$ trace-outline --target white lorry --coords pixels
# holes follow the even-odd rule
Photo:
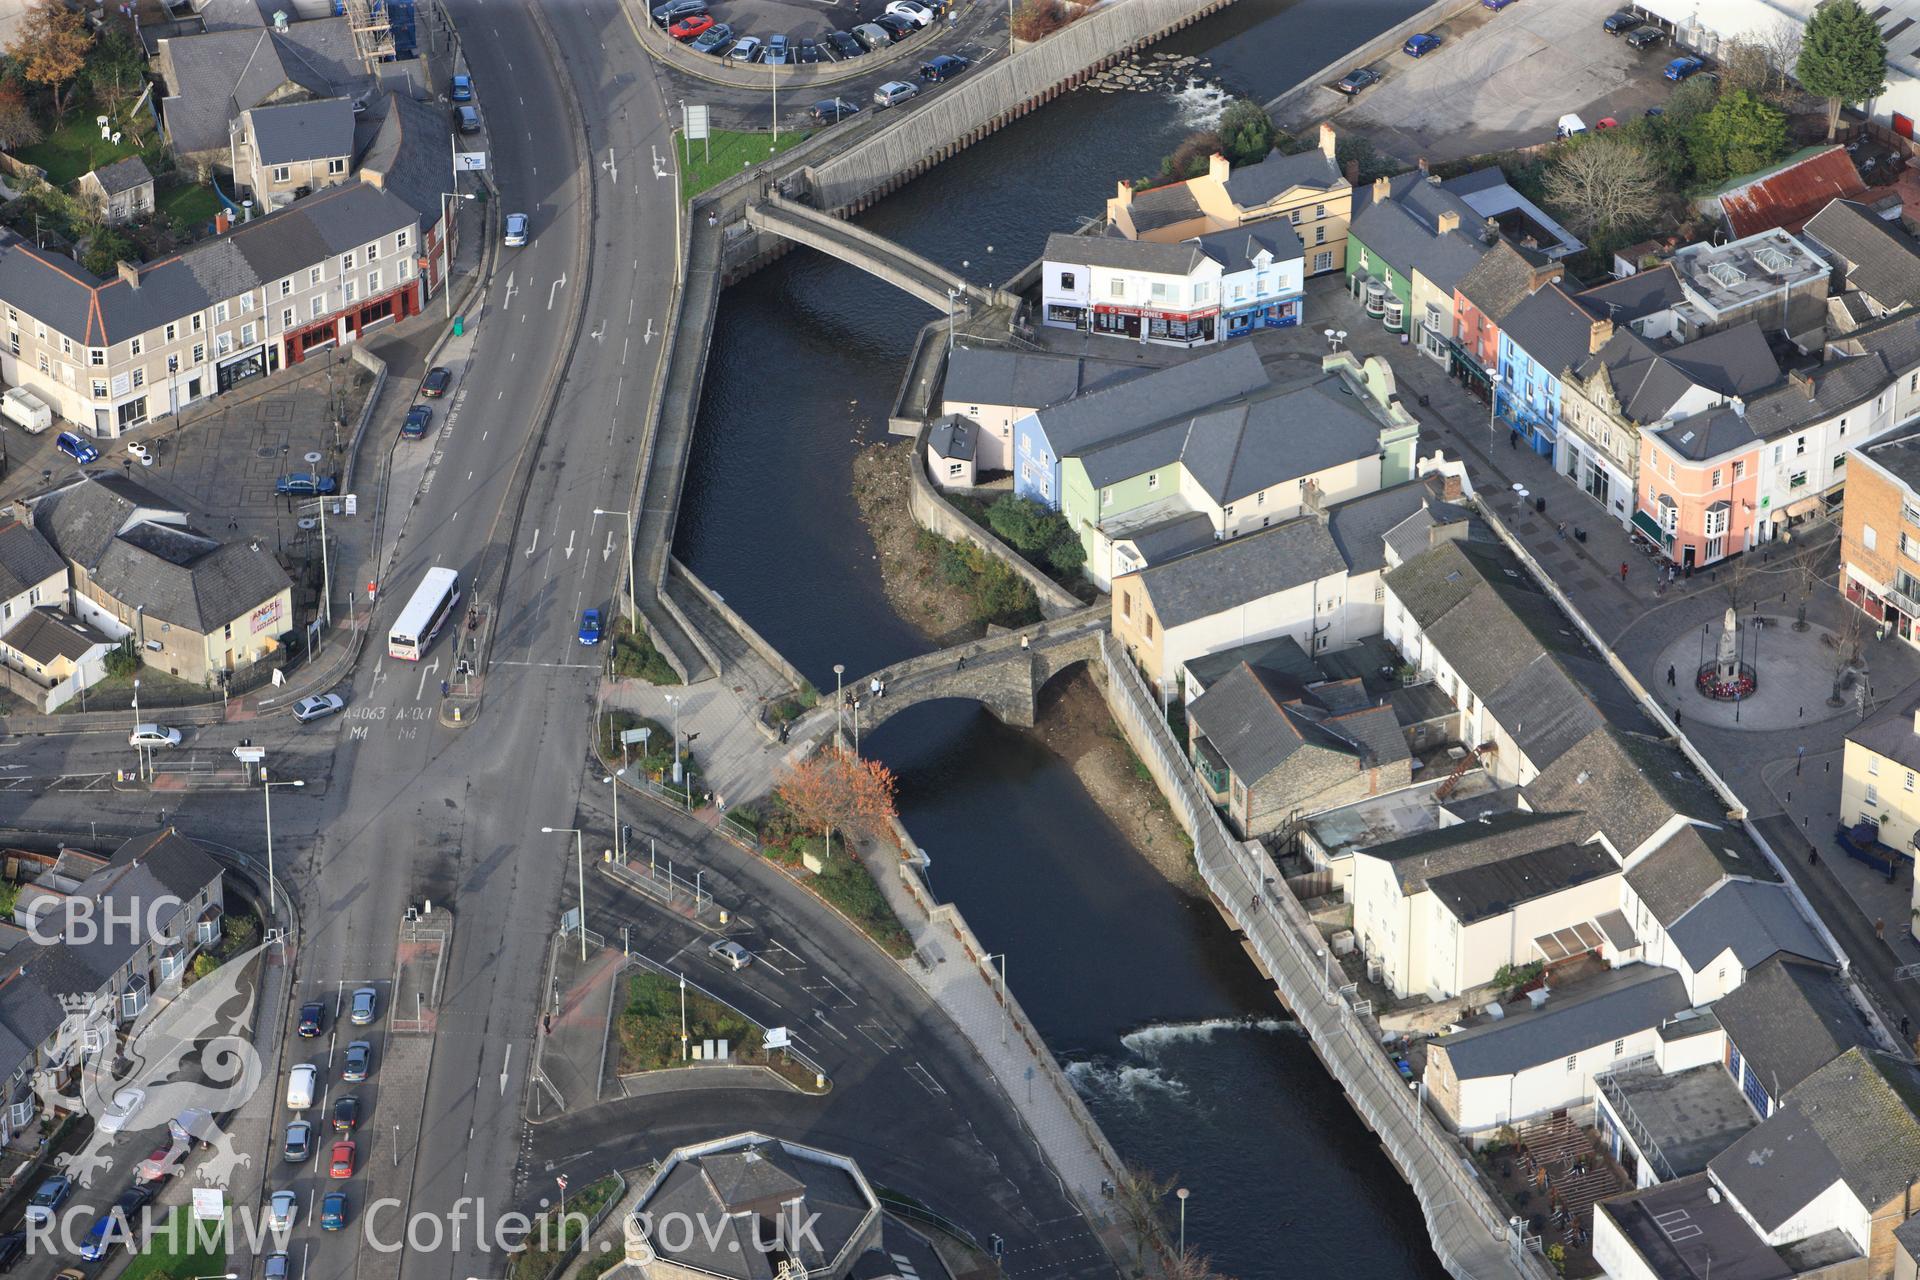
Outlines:
[[[0,398],[0,415],[11,421],[30,434],[38,434],[48,430],[52,423],[53,416],[50,407],[42,400],[26,388],[15,387],[8,390]]]

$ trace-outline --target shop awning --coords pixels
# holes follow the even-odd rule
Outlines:
[[[1663,532],[1654,517],[1645,511],[1635,510],[1632,520],[1632,525],[1641,532],[1658,544],[1663,539]]]

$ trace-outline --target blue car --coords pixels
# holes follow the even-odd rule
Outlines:
[[[344,1228],[347,1214],[347,1195],[343,1192],[335,1191],[327,1194],[322,1201],[321,1218],[321,1226],[323,1230],[340,1230]]]
[[[294,473],[278,478],[275,488],[276,494],[282,496],[320,496],[334,493],[337,487],[337,480],[331,476],[322,476],[311,473]]]
[[[602,634],[601,612],[596,609],[585,609],[582,614],[578,635],[579,643],[586,646],[598,645]]]
[[[97,461],[100,456],[98,449],[73,432],[60,432],[55,441],[57,450],[83,465],[90,464]]]
[[[1663,72],[1666,79],[1677,82],[1682,81],[1702,70],[1706,64],[1702,59],[1690,56],[1682,56],[1674,59],[1668,63]]]
[[[1508,7],[1515,0],[1482,0],[1483,6],[1491,10],[1498,11]]]
[[[141,1187],[131,1189],[121,1195],[112,1207],[97,1217],[85,1237],[80,1250],[80,1257],[86,1261],[98,1261],[108,1256],[116,1245],[131,1243],[132,1235],[138,1223],[140,1211],[151,1198],[151,1190]]]
[[[473,90],[470,76],[463,74],[456,74],[451,78],[450,87],[450,100],[456,103],[465,103],[473,100]]]
[[[1419,58],[1439,47],[1441,43],[1440,38],[1430,33],[1422,33],[1410,37],[1403,46],[1403,52],[1410,57]]]

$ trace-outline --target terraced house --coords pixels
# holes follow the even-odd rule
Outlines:
[[[114,279],[100,279],[69,258],[7,233],[0,241],[0,307],[4,307],[5,347],[0,349],[0,379],[32,389],[64,418],[91,436],[111,438],[180,407],[302,360],[313,351],[355,340],[369,329],[418,312],[421,302],[416,256],[420,251],[420,213],[397,195],[361,181],[329,189],[162,261],[139,266],[123,263]]]

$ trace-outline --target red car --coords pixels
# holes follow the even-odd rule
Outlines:
[[[669,29],[669,34],[677,40],[686,41],[696,38],[713,26],[715,21],[710,14],[698,14],[684,19],[672,25]]]
[[[1612,129],[1618,127],[1618,120],[1612,117],[1605,117],[1596,122],[1595,130],[1603,130]]]
[[[340,1141],[333,1144],[330,1169],[330,1176],[335,1179],[349,1178],[353,1175],[356,1149],[354,1141]]]

